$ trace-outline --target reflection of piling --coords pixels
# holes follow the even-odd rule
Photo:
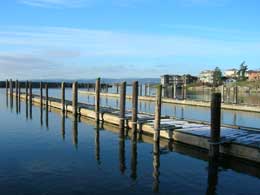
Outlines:
[[[221,109],[221,94],[219,93],[214,93],[212,94],[211,103],[211,134],[210,141],[209,156],[212,157],[218,158],[219,154],[219,149],[220,135]]]
[[[137,123],[138,106],[138,81],[134,81],[133,83],[132,96],[132,139],[136,139]]]
[[[100,111],[100,78],[97,78],[95,88],[95,95],[96,93],[95,98],[95,109],[96,117],[96,121],[97,121],[101,120],[99,119]]]
[[[73,108],[72,112],[74,116],[77,116],[77,112],[78,100],[78,82],[73,82],[72,87],[72,110]]]
[[[65,140],[65,115],[66,114],[62,113],[61,122],[61,135],[63,140]]]
[[[96,122],[95,141],[95,154],[96,160],[98,163],[99,164],[101,163],[100,158],[100,134],[99,125],[99,121]]]
[[[123,175],[124,173],[126,168],[125,163],[125,141],[123,137],[120,137],[119,142],[119,163],[120,171]]]
[[[136,180],[137,176],[137,147],[136,136],[135,138],[131,140],[131,178],[134,180]]]
[[[206,194],[209,195],[216,194],[216,188],[218,181],[218,160],[213,158],[210,158],[208,164],[208,185]]]
[[[78,123],[77,118],[75,115],[72,122],[73,124],[73,143],[76,149],[78,148]]]
[[[162,85],[158,85],[160,86],[157,86],[156,97],[155,112],[154,129],[154,141],[159,141],[160,135],[160,127],[161,111],[161,106],[162,90]]]
[[[159,192],[159,178],[160,172],[159,173],[160,162],[160,151],[159,142],[155,141],[153,145],[153,179],[154,177],[153,186],[153,192]]]
[[[124,122],[125,120],[125,107],[126,91],[126,82],[122,82],[120,86],[120,109],[119,118],[120,120],[119,129],[122,131],[121,134],[124,134],[124,131],[123,133],[125,124]]]

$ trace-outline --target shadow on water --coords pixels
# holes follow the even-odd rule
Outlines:
[[[151,176],[152,180],[152,191],[156,193],[161,191],[160,186],[162,181],[160,173],[160,163],[162,155],[168,155],[173,152],[205,161],[208,161],[207,178],[205,190],[206,194],[217,194],[218,188],[219,172],[219,168],[230,169],[259,178],[260,178],[260,165],[234,158],[222,158],[219,160],[211,158],[208,159],[208,155],[206,151],[191,147],[184,144],[176,143],[172,140],[168,140],[154,141],[152,137],[135,131],[135,133],[130,132],[126,135],[125,128],[119,129],[116,127],[99,121],[97,122],[85,117],[76,117],[68,113],[63,113],[55,109],[51,109],[51,111],[60,115],[60,120],[61,136],[64,141],[65,139],[65,128],[66,120],[71,119],[72,139],[75,149],[78,149],[78,123],[81,122],[92,125],[94,128],[94,143],[95,159],[98,165],[101,165],[100,140],[100,129],[118,133],[118,153],[119,171],[122,175],[126,175],[126,142],[130,142],[130,156],[131,154],[130,163],[130,177],[132,181],[136,181],[138,178],[138,145],[141,142],[149,143],[153,146],[152,159],[152,172]],[[47,105],[45,109],[45,120],[47,130],[49,126],[49,109]],[[40,125],[43,126],[43,107],[39,109],[40,115]],[[25,103],[26,109],[26,117],[28,117],[28,102]],[[32,106],[30,103],[30,116],[32,113]],[[233,121],[237,121],[235,117]],[[130,140],[126,138],[128,136]],[[8,103],[6,103],[7,107]]]

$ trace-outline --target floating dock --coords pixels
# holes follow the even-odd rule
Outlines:
[[[161,138],[190,145],[208,150],[210,147],[210,126],[208,125],[195,123],[182,120],[171,119],[167,117],[162,117],[160,121],[160,136]],[[243,130],[223,127],[221,128],[220,153],[225,155],[232,156],[260,163],[260,133],[253,131]],[[50,97],[44,97],[40,95],[31,94],[27,96],[26,94],[19,92],[18,94],[13,92],[9,93],[11,98],[15,97],[27,101],[29,100],[31,105],[45,106],[47,108],[53,108],[61,110],[65,110],[65,112],[76,114],[92,119],[96,119],[97,113],[95,110],[95,105],[92,105],[78,102],[75,108],[75,102],[66,100],[62,103],[62,99]],[[153,136],[155,132],[154,121],[155,116],[144,113],[138,113],[137,118],[137,128],[139,134],[145,134]],[[98,115],[100,121],[114,125],[119,127],[121,119],[119,110],[107,107],[100,107]],[[131,129],[133,124],[131,121],[132,113],[131,111],[125,111],[125,115],[124,119],[126,128]],[[149,101],[155,101],[155,97],[145,97],[150,99]],[[117,93],[112,95],[116,97],[120,97]],[[139,100],[144,100],[144,97],[139,97]],[[108,94],[100,93],[103,95],[110,95]],[[89,91],[87,94],[92,95]],[[167,100],[163,99],[164,103]],[[128,95],[126,98],[130,98]]]
[[[182,100],[178,99],[166,98],[162,98],[162,103],[176,104],[179,105],[195,106],[204,107],[210,107],[210,102],[195,100],[186,100],[188,99]],[[260,106],[248,105],[235,104],[227,103],[222,103],[221,105],[222,109],[239,111],[252,112],[260,113]],[[142,101],[150,101],[155,102],[155,97],[153,96],[138,96],[138,99]],[[100,95],[104,97],[115,98],[119,98],[120,94],[108,93],[100,93]],[[83,95],[95,96],[95,92],[88,91],[84,90],[79,90],[79,93]],[[130,95],[126,95],[127,100],[128,99],[132,99],[132,96]]]

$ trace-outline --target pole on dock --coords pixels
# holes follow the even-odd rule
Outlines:
[[[40,108],[42,113],[43,101],[43,86],[41,85],[43,85],[41,81],[40,84]]]
[[[15,85],[15,89],[16,91],[15,90],[16,93],[15,95],[17,99],[18,97],[18,80],[16,80]]]
[[[22,83],[18,82],[18,100],[19,106],[18,109],[20,113],[21,111],[21,84]]]
[[[158,85],[157,87],[156,94],[155,111],[154,129],[154,141],[159,142],[160,136],[160,128],[161,112],[161,106],[162,100],[161,102],[162,96],[162,85]]]
[[[122,136],[124,135],[125,119],[125,110],[126,94],[126,83],[125,81],[121,83],[120,88],[120,112],[119,116],[120,120],[119,128],[121,132],[120,132]]]
[[[10,86],[10,96],[12,99],[13,95],[13,83],[11,78],[10,81],[9,86],[10,84],[9,88]]]
[[[142,96],[142,84],[140,84],[140,96]]]
[[[224,86],[225,88],[224,83],[221,87],[221,102],[224,103],[224,88],[225,90]]]
[[[175,80],[173,86],[174,84],[174,93],[173,98],[176,99],[177,97],[177,86]]]
[[[95,99],[95,109],[96,117],[96,121],[98,121],[101,119],[99,118],[100,114],[99,111],[100,113],[100,78],[97,78],[96,81],[95,94],[96,92]]]
[[[233,90],[234,96],[234,104],[237,104],[238,102],[238,86],[236,85]]]
[[[28,93],[29,81],[27,80],[25,84],[25,97],[26,95],[25,100],[27,104],[28,102]]]
[[[75,117],[77,114],[78,94],[78,82],[73,82],[72,87],[72,112]]]
[[[213,93],[211,99],[211,125],[210,140],[209,157],[211,157],[218,158],[219,154],[219,150],[220,134],[221,115],[221,93]]]
[[[137,123],[138,106],[138,81],[134,81],[132,85],[133,85],[132,94],[132,140],[136,140]]]
[[[64,114],[65,108],[65,82],[62,82],[61,85],[61,97],[62,111]]]
[[[8,82],[9,82],[7,78],[6,83],[6,94],[8,97],[8,86],[9,88]]]
[[[32,83],[30,80],[29,85],[29,102],[31,108],[32,105]]]
[[[45,103],[46,113],[49,113],[48,112],[48,105],[49,107],[48,102],[49,97],[48,96],[48,83],[46,83],[45,86]],[[47,115],[48,114],[46,114],[46,115]]]

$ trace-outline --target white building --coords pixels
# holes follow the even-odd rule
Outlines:
[[[213,79],[214,71],[210,70],[204,70],[206,71],[202,71],[199,75],[199,81],[204,82],[202,83],[207,83],[211,84],[213,83]]]
[[[238,73],[237,69],[229,69],[224,71],[224,76],[228,78],[236,78],[237,76],[237,71]]]

